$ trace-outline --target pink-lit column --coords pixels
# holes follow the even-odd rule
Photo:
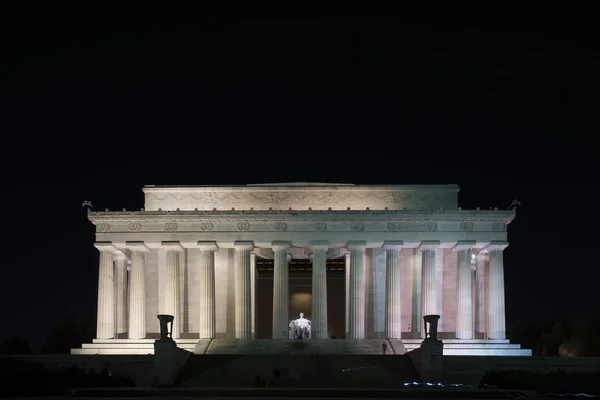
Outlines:
[[[366,241],[348,241],[347,246],[350,252],[350,269],[349,302],[349,339],[364,339],[365,315],[365,284],[364,261],[363,257],[366,246]]]
[[[436,249],[440,246],[440,241],[422,241],[419,247],[422,259],[421,272],[421,316],[432,315],[439,315],[437,304],[437,295],[436,258]],[[426,332],[423,321],[420,321],[421,327],[421,336],[424,337]]]
[[[202,339],[211,339],[215,337],[216,333],[216,313],[215,280],[215,253],[218,249],[216,241],[200,241],[196,244],[200,250],[200,255],[199,274],[200,278],[199,297],[199,310],[200,314],[199,323],[199,337]]]
[[[254,247],[252,241],[235,241],[234,246],[236,251],[234,276],[235,282],[235,331],[236,339],[251,339],[251,291],[250,256],[251,252]]]
[[[486,272],[487,262],[487,253],[483,252],[479,252],[476,258],[476,331],[485,334],[487,333],[487,320],[486,316],[487,312],[486,296],[486,286],[487,276]]]
[[[163,241],[161,244],[166,251],[166,264],[164,292],[164,306],[163,310],[164,314],[170,315],[174,316],[172,327],[172,338],[177,340],[180,336],[180,321],[181,317],[180,296],[180,279],[179,256],[185,250],[178,241]]]
[[[325,241],[316,241],[311,244],[312,252],[312,314],[311,339],[328,339],[328,326],[327,303],[327,275],[326,271],[327,253],[329,243]]]
[[[401,338],[402,329],[401,320],[402,309],[401,304],[401,282],[400,259],[400,253],[403,246],[403,241],[385,241],[383,247],[386,252],[386,299],[385,304],[386,338]]]
[[[96,242],[95,246],[99,251],[99,272],[98,291],[97,314],[97,333],[96,335],[98,339],[110,339],[114,338],[115,330],[115,307],[114,264],[114,255],[118,250],[113,246],[111,242]]]
[[[489,255],[488,297],[488,306],[487,310],[488,324],[488,339],[506,339],[505,316],[505,306],[504,275],[503,251],[509,244],[503,241],[492,241],[486,249]]]
[[[131,252],[131,259],[129,307],[129,324],[128,335],[129,339],[143,339],[146,335],[145,304],[146,306],[145,275],[145,253],[149,251],[148,247],[142,242],[126,242],[126,246]]]
[[[473,339],[473,315],[472,292],[472,280],[471,259],[470,250],[477,243],[474,241],[459,241],[454,249],[457,253],[457,292],[456,339]]]
[[[120,251],[115,253],[115,267],[116,291],[116,307],[117,329],[118,334],[127,332],[127,261],[128,261],[124,253]]]
[[[349,338],[349,302],[350,296],[349,298],[350,276],[350,250],[345,255],[345,338]]]
[[[287,339],[289,336],[289,323],[288,319],[289,305],[289,275],[288,256],[290,243],[285,241],[275,241],[271,243],[274,254],[274,266],[273,289],[273,302],[272,339]]]

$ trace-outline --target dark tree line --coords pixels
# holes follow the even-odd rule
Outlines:
[[[91,343],[95,335],[95,326],[86,319],[74,317],[75,318],[68,318],[59,322],[47,335],[41,349],[41,353],[48,354],[68,354],[72,348],[80,348],[82,343]],[[27,339],[17,335],[12,335],[0,345],[0,354],[31,354],[33,352]]]
[[[596,316],[577,316],[572,319],[570,323],[566,324],[561,321],[531,324],[524,324],[513,328],[509,333],[509,337],[513,342],[520,343],[522,347],[532,349],[534,355],[545,356],[565,356],[596,357],[600,356],[600,343],[597,338],[600,337],[600,317]]]

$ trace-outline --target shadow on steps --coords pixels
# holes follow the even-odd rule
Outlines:
[[[186,387],[250,387],[254,385],[256,376],[263,380],[271,387],[303,387],[326,388],[336,387],[353,388],[402,388],[407,381],[419,381],[418,375],[408,356],[360,355],[350,355],[328,354],[320,355],[252,354],[240,355],[215,354],[211,355],[190,355],[176,379],[176,385]]]

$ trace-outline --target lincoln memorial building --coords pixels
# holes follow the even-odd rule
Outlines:
[[[323,349],[354,346],[357,352],[380,353],[384,342],[391,354],[402,354],[418,347],[424,336],[423,315],[440,314],[438,337],[444,341],[444,355],[531,355],[531,351],[509,342],[506,337],[503,251],[507,248],[507,226],[515,216],[514,210],[464,210],[458,207],[458,185],[364,185],[316,183],[286,183],[237,186],[144,186],[145,204],[139,211],[88,211],[89,220],[95,225],[99,265],[97,332],[95,341],[72,350],[72,354],[153,354],[153,341],[159,337],[158,314],[173,314],[172,336],[180,348],[202,354],[228,353],[232,349],[256,349],[255,343],[278,345],[292,339],[291,327],[300,316],[309,321],[310,333],[303,341]]]

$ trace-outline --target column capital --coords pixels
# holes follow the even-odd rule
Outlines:
[[[216,241],[198,241],[197,244],[197,248],[203,251],[217,251],[219,248]]]
[[[497,250],[503,251],[509,245],[508,242],[504,241],[491,241],[489,245],[484,248],[484,250],[488,252],[492,251]]]
[[[401,241],[384,241],[382,248],[385,250],[400,250],[404,245],[403,241],[399,240]]]
[[[430,250],[434,250],[440,246],[441,242],[438,240],[427,240],[425,241],[421,241],[417,249],[419,251]]]
[[[179,241],[162,241],[161,243],[161,247],[167,250],[176,251],[180,252],[184,250],[183,246],[181,245]]]
[[[235,241],[234,244],[234,248],[237,250],[250,250],[254,249],[254,242],[252,241]]]
[[[453,248],[453,250],[459,250],[457,251],[465,250],[469,250],[474,247],[475,247],[477,242],[473,240],[462,240],[457,242]]]
[[[95,242],[94,245],[99,251],[107,251],[115,253],[115,252],[120,251],[109,241],[105,241],[107,242]]]
[[[366,248],[366,241],[348,241],[347,244],[347,248],[350,250],[362,250]]]
[[[127,241],[125,244],[125,248],[130,249],[128,250],[135,251],[148,252],[149,250],[148,246],[142,241]]]
[[[288,241],[273,241],[271,244],[272,249],[275,250],[286,250],[290,248],[290,242]]]
[[[328,250],[329,246],[329,242],[327,241],[312,241],[310,244],[312,250]]]

